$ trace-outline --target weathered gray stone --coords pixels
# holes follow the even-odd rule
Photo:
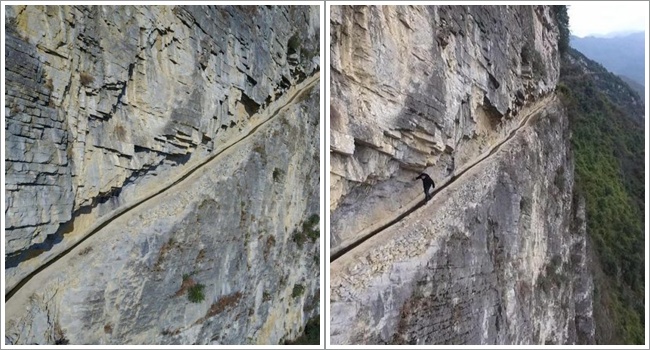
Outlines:
[[[297,238],[310,216],[319,214],[319,88],[319,10],[317,6],[21,6],[7,6],[6,87],[7,134],[5,235],[7,344],[51,344],[66,338],[72,344],[274,344],[297,337],[309,318],[319,314],[318,240]],[[188,303],[186,290],[176,297],[186,272],[195,282],[205,284],[204,303]],[[271,45],[279,56],[297,55],[290,62],[271,56]],[[49,265],[23,285],[18,284],[34,271]],[[165,200],[155,197],[165,188]]]
[[[568,119],[553,93],[559,74],[558,29],[548,6],[332,6],[331,61],[332,76],[330,169],[331,249],[336,258],[331,264],[331,344],[589,344],[594,342],[593,312],[585,227],[579,223],[585,208],[573,194],[573,161],[570,149]],[[431,175],[440,191],[430,201],[401,219],[423,199],[422,185],[413,178],[423,170]],[[372,232],[376,234],[349,251],[345,250]]]
[[[437,183],[445,180],[492,145],[499,136],[507,135],[518,123],[517,115],[525,104],[552,92],[559,76],[557,41],[558,29],[542,23],[555,23],[548,7],[516,6],[333,6],[331,16],[331,97],[330,106],[332,137],[330,149],[332,156],[331,174],[334,179],[331,188],[331,254],[336,253],[348,243],[365,234],[370,223],[381,221],[387,214],[401,209],[422,193],[411,180],[421,171],[427,170]],[[532,62],[523,62],[521,54],[525,44],[539,52],[541,70],[527,79],[520,72]],[[389,194],[377,187],[363,188],[366,183],[385,183],[384,187],[405,195],[393,196],[389,202],[382,199]],[[525,94],[523,100],[514,97]],[[382,153],[374,157],[368,153]]]
[[[575,203],[573,192],[573,166],[568,137],[568,119],[557,102],[551,102],[495,154],[469,170],[422,208],[333,262],[331,266],[331,341],[336,344],[364,343],[375,344],[395,343],[416,344],[558,344],[593,343],[593,327],[589,277],[586,260],[585,226],[575,225],[574,208],[581,207],[577,216],[584,215],[584,204]]]
[[[109,212],[117,208],[98,199],[134,181],[147,186],[157,179],[147,172],[164,171],[171,175],[206,157],[223,143],[246,127],[255,105],[267,105],[296,81],[304,78],[292,73],[299,69],[309,76],[317,67],[312,60],[301,59],[293,66],[278,64],[267,55],[260,54],[270,41],[284,52],[290,51],[287,44],[292,35],[297,34],[300,50],[318,53],[318,11],[306,6],[282,7],[133,7],[14,6],[7,10],[7,126],[10,134],[25,138],[7,138],[7,159],[20,162],[61,164],[59,184],[74,194],[67,203],[70,214],[94,206],[96,211]],[[6,254],[16,254],[31,249],[29,244],[6,250]],[[43,208],[35,207],[25,215],[44,216]],[[233,67],[230,74],[220,74],[223,66]],[[194,64],[198,56],[207,60],[205,65]],[[40,239],[57,231],[41,230]],[[16,215],[10,206],[5,216]],[[66,146],[56,149],[49,142]],[[122,202],[134,199],[122,196]]]

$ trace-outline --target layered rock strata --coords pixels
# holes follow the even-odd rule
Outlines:
[[[594,342],[592,292],[583,202],[576,194],[567,114],[553,93],[559,76],[558,28],[551,6],[333,6],[332,10],[331,163],[331,296],[331,344],[581,344]],[[440,189],[431,201],[410,212],[424,197],[421,184],[412,179],[422,171],[429,173]],[[402,220],[378,232],[384,226],[409,212]],[[359,244],[370,233],[376,234]]]
[[[584,205],[573,196],[573,166],[568,139],[567,119],[556,102],[533,115],[528,123],[496,152],[475,166],[435,196],[430,202],[401,222],[378,234],[331,264],[331,303],[332,343],[474,344],[565,344],[593,342],[592,297],[593,284],[587,268],[586,237],[584,222]]]
[[[303,6],[280,7],[274,6],[186,6],[117,7],[87,6],[14,6],[7,8],[6,91],[7,133],[6,230],[7,288],[33,268],[22,263],[38,254],[43,261],[59,243],[124,205],[159,189],[160,177],[171,178],[193,167],[228,145],[229,141],[255,126],[255,116],[297,83],[318,69],[319,17],[318,8]]]
[[[558,31],[549,6],[333,6],[331,18],[331,133],[330,144],[331,166],[331,255],[386,221],[387,213],[401,212],[422,192],[413,179],[420,171],[427,171],[437,184],[441,184],[516,127],[521,119],[519,113],[524,106],[553,91],[559,76],[559,63],[557,45]]]
[[[319,95],[319,8],[307,6],[9,6],[6,12],[6,98],[7,132],[5,242],[6,344],[235,344],[274,344],[297,337],[309,318],[319,314]],[[187,295],[203,286],[200,301],[194,304]]]

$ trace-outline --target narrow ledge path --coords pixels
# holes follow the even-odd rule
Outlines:
[[[8,314],[10,306],[19,307],[22,300],[16,301],[20,295],[24,296],[41,287],[36,278],[39,274],[47,273],[47,269],[55,264],[70,253],[83,242],[97,233],[116,219],[128,213],[139,206],[168,191],[187,180],[198,171],[216,163],[220,155],[236,146],[241,142],[251,138],[262,126],[266,125],[282,112],[288,108],[304,94],[317,85],[320,80],[320,70],[311,75],[298,84],[290,88],[288,92],[275,101],[265,110],[250,118],[255,119],[249,127],[247,132],[242,133],[240,137],[226,144],[202,161],[165,182],[155,191],[148,193],[121,207],[108,214],[83,232],[78,240],[61,252],[52,256],[41,265],[18,282],[5,293],[5,310]]]
[[[468,171],[487,159],[500,150],[503,145],[507,143],[523,128],[529,124],[535,115],[544,107],[555,100],[555,95],[551,95],[534,102],[532,107],[521,120],[520,124],[515,128],[502,140],[494,145],[488,150],[474,160],[449,178],[432,192],[432,198],[439,192],[462,177]],[[351,251],[372,237],[396,224],[426,204],[427,200],[423,199],[413,204],[414,200],[406,207],[407,209],[401,212],[396,216],[388,221],[381,224],[360,238],[339,250],[330,256],[330,263],[332,263],[347,253]]]

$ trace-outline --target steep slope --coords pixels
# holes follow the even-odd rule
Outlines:
[[[319,83],[318,62],[319,29],[318,8],[306,6],[119,6],[16,6],[7,8],[6,91],[7,114],[5,243],[6,343],[143,344],[216,344],[255,343],[274,344],[297,337],[309,318],[319,314],[318,242],[315,235],[319,212]]]
[[[602,344],[643,344],[645,307],[644,295],[645,231],[643,219],[645,210],[645,157],[644,108],[637,95],[626,89],[617,77],[573,49],[563,58],[560,91],[571,117],[572,141],[576,156],[576,182],[586,200],[587,227],[596,254],[595,263],[591,267],[596,283],[595,301],[599,306],[595,312],[597,343]]]
[[[386,6],[378,7],[333,7],[332,64],[332,117],[331,314],[331,340],[333,344],[551,344],[594,343],[592,289],[586,236],[584,203],[574,192],[573,160],[567,114],[553,93],[559,76],[559,35],[568,24],[560,18],[563,8],[543,6]],[[423,204],[421,184],[412,180],[422,170],[433,176],[438,188],[432,200]]]

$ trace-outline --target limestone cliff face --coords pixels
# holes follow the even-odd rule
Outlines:
[[[593,343],[592,280],[588,273],[583,202],[573,194],[574,175],[567,116],[553,92],[558,76],[557,28],[550,8],[521,6],[385,6],[381,7],[336,7],[332,19],[332,129],[331,147],[332,203],[331,244],[335,259],[331,262],[331,340],[333,344],[542,344]],[[430,173],[439,189],[431,201],[347,252],[345,248],[414,207],[423,197],[421,183],[412,180],[420,170]]]
[[[514,6],[388,6],[370,7],[333,6],[331,20],[331,153],[331,252],[335,253],[375,226],[382,224],[386,212],[398,212],[421,193],[420,187],[414,186],[412,179],[419,171],[427,170],[437,184],[443,183],[459,169],[482,153],[517,124],[520,110],[524,105],[552,91],[559,77],[559,63],[557,45],[558,32],[548,7]]]
[[[318,241],[319,189],[319,8],[302,6],[15,6],[6,11],[6,224],[5,237],[7,334],[4,342],[14,344],[69,342],[73,344],[192,344],[275,343],[296,337],[309,318],[319,313]],[[203,285],[204,300],[198,304],[187,301],[191,285]]]

